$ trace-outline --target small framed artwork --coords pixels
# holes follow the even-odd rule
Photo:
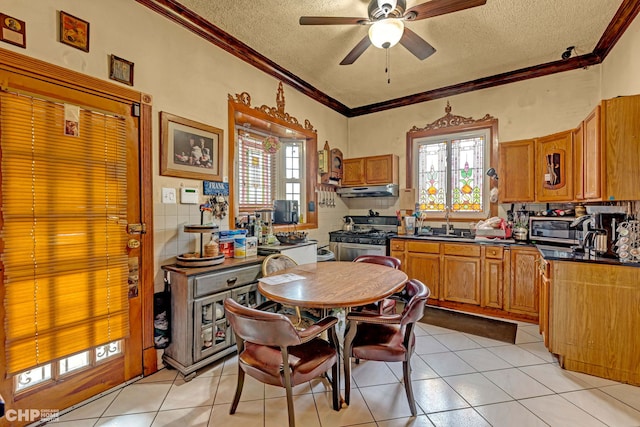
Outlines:
[[[114,55],[110,55],[110,65],[109,78],[116,81],[132,86],[133,86],[134,70],[134,63],[118,57]]]
[[[89,22],[83,20],[60,10],[59,15],[60,26],[59,31],[60,42],[89,53]]]
[[[0,13],[0,40],[26,49],[26,26],[25,22],[7,15]]]
[[[160,132],[161,156],[161,175],[212,181],[222,181],[223,151],[223,130],[218,128],[200,123],[164,112],[160,112],[161,127]]]

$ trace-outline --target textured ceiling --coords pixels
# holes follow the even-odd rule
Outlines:
[[[578,56],[592,52],[623,0],[490,0],[483,6],[405,24],[435,47],[438,52],[421,62],[399,44],[390,49],[390,85],[385,74],[386,58],[385,51],[371,46],[353,65],[341,66],[340,61],[366,35],[368,26],[299,26],[299,16],[328,16],[367,17],[368,0],[177,0],[185,7],[231,35],[317,89],[350,108],[368,105],[557,60],[568,46],[575,46]],[[407,0],[407,9],[424,1]]]

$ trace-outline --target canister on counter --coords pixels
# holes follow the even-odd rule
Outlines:
[[[219,241],[219,252],[225,255],[225,258],[233,258],[234,256],[234,239],[230,238],[221,239]]]
[[[258,238],[256,237],[247,237],[246,240],[246,256],[248,257],[257,256],[257,252]]]
[[[247,238],[243,235],[238,235],[234,237],[234,257],[237,258],[245,258],[246,256],[246,242]]]

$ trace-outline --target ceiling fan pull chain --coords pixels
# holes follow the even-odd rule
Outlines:
[[[386,65],[385,72],[387,75],[387,83],[390,84],[390,49],[388,48],[384,50],[386,50]]]

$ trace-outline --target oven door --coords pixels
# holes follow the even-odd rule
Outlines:
[[[367,254],[368,255],[386,255],[386,245],[375,245],[352,243],[337,243],[335,246],[335,250],[332,249],[336,257],[336,261],[353,261],[358,256]]]

